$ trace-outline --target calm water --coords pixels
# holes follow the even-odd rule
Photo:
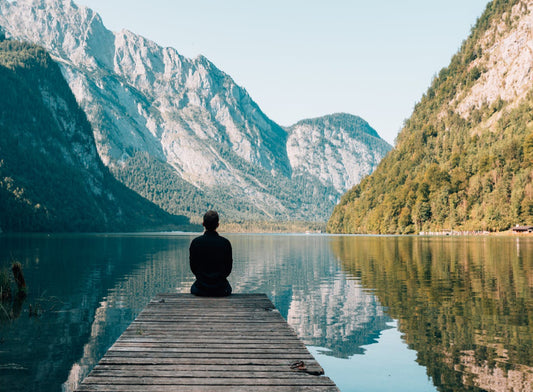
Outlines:
[[[235,292],[262,292],[268,295],[342,391],[532,391],[533,380],[533,238],[440,238],[290,235],[226,235],[233,243],[235,266],[230,280]],[[67,235],[0,236],[0,266],[15,260],[22,262],[30,293],[23,303],[4,303],[0,309],[0,391],[72,391],[151,298],[159,292],[187,292],[193,280],[188,267],[188,247],[193,235]],[[39,316],[30,318],[29,305]]]

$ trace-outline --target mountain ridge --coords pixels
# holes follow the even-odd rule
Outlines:
[[[188,60],[172,48],[162,48],[154,42],[126,30],[114,33],[106,29],[97,13],[68,1],[52,0],[25,0],[13,3],[0,0],[0,22],[9,36],[43,45],[58,62],[77,100],[92,124],[100,157],[113,173],[130,188],[174,214],[184,214],[191,217],[208,208],[217,208],[231,220],[296,220],[325,221],[342,193],[354,184],[349,182],[368,174],[390,146],[384,143],[375,154],[363,143],[338,146],[335,151],[343,153],[326,157],[339,168],[348,167],[359,172],[358,176],[328,172],[320,168],[321,162],[314,163],[313,170],[293,170],[287,149],[289,133],[265,115],[245,90],[203,56]],[[142,173],[154,172],[154,165],[166,174],[165,186],[159,185]],[[352,163],[354,154],[364,160],[360,166]],[[306,145],[299,155],[303,156],[314,146]],[[167,188],[177,189],[173,195],[168,195]],[[347,166],[345,156],[352,160]],[[181,183],[182,193],[175,183]],[[293,150],[301,145],[295,143]]]
[[[340,195],[353,184],[357,184],[367,174],[373,170],[390,149],[389,145],[381,139],[375,130],[364,120],[357,116],[345,113],[334,113],[334,114],[302,120],[291,126],[286,128],[289,134],[287,148],[289,159],[295,173],[309,173],[325,183],[329,182]],[[332,160],[331,156],[341,156],[341,160]],[[346,150],[350,150],[350,154],[346,154]]]
[[[326,119],[337,124],[342,123],[344,119],[344,121],[348,122],[347,120],[351,118],[355,122],[352,124],[348,124],[353,126],[353,130],[362,132],[374,137],[380,138],[376,130],[371,127],[367,121],[356,115],[344,112],[337,112],[333,113],[315,117],[303,119],[298,121],[292,125],[285,127],[286,128],[291,128],[297,125],[307,124],[311,124],[322,119]],[[361,128],[357,126],[362,125]]]

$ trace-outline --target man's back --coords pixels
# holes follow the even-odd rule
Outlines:
[[[232,250],[230,242],[225,238],[220,236],[215,230],[210,231],[208,230],[201,236],[196,238],[191,242],[190,249],[190,267],[197,280],[191,289],[191,293],[199,295],[229,295],[231,292],[231,287],[227,279],[232,269]]]

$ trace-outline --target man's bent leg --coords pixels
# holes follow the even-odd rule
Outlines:
[[[196,280],[191,287],[190,292],[194,295],[198,296],[219,297],[229,296],[232,292],[231,286],[228,281],[222,288],[214,289],[208,290],[210,289],[204,289]]]
[[[192,294],[198,296],[205,296],[205,295],[199,288],[196,281],[195,281],[191,287],[190,291],[191,293]]]

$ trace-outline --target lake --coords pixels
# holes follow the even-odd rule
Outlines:
[[[230,279],[234,292],[266,293],[342,391],[532,391],[533,384],[533,237],[449,237],[226,234],[233,246],[234,268]],[[165,292],[188,292],[193,280],[188,264],[188,248],[193,234],[162,233],[121,235],[0,235],[0,266],[10,266],[12,261],[21,261],[29,290],[25,301],[3,302],[0,311],[0,390],[5,391],[72,391],[155,294]]]

